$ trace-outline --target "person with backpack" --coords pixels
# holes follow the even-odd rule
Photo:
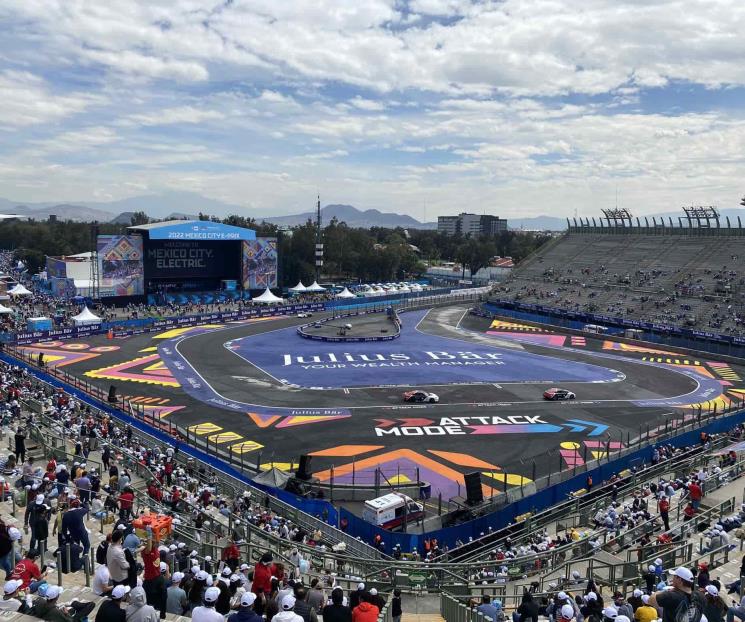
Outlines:
[[[665,590],[656,592],[649,598],[649,605],[662,610],[662,622],[700,622],[704,607],[703,598],[699,592],[693,590],[694,586],[694,577],[692,572],[687,568],[680,566],[672,572],[672,590]],[[727,619],[731,622],[729,612]]]

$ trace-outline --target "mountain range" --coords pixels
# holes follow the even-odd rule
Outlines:
[[[272,216],[268,210],[256,210],[210,198],[191,192],[170,191],[159,194],[144,195],[115,201],[103,202],[76,201],[63,203],[45,202],[38,203],[20,202],[0,198],[0,214],[15,214],[22,218],[44,220],[53,214],[60,220],[111,222],[128,224],[134,212],[143,212],[154,219],[196,219],[199,213],[223,217],[233,214],[246,216],[283,226],[293,226],[305,223],[308,219],[315,220],[315,212],[311,210],[292,215]],[[350,205],[330,204],[322,208],[322,222],[327,223],[333,218],[346,222],[349,226],[367,228],[371,227],[436,229],[436,222],[421,222],[410,216],[373,209],[360,210]],[[543,215],[535,217],[508,218],[508,227],[513,230],[545,230],[560,231],[566,229],[566,218]],[[744,220],[745,210],[728,208],[720,210],[722,221],[728,216],[735,224],[739,215]],[[654,217],[672,218],[676,224],[681,212],[654,213]]]

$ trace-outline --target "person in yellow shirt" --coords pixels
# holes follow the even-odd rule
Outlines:
[[[644,594],[641,597],[643,605],[637,608],[634,614],[634,619],[638,622],[651,622],[655,620],[659,617],[656,609],[649,605],[649,595]]]

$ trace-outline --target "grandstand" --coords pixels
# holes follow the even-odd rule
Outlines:
[[[499,299],[541,304],[569,311],[609,315],[736,336],[745,336],[745,305],[743,299],[745,284],[745,260],[741,237],[718,235],[716,229],[694,236],[641,233],[635,228],[621,228],[617,234],[600,233],[597,228],[574,230],[554,240],[514,270],[508,279],[495,288],[494,296]]]

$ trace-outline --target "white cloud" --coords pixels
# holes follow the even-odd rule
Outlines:
[[[29,72],[7,70],[0,73],[0,129],[12,129],[56,121],[75,114],[84,110],[96,102],[100,102],[101,98],[81,93],[63,94],[56,94],[51,91],[48,84],[40,77]]]
[[[189,106],[181,106],[183,107],[170,108],[151,112],[131,115],[125,118],[124,122],[145,126],[151,126],[181,124],[197,124],[206,121],[223,119],[224,115],[220,112],[215,110],[202,110]]]

